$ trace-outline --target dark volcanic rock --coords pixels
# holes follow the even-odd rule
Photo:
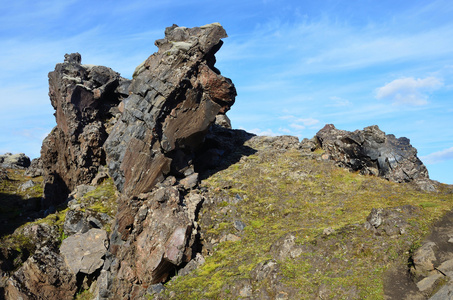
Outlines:
[[[218,23],[200,27],[190,28],[173,26],[166,29],[164,39],[155,41],[159,50],[137,68],[130,86],[130,95],[124,102],[124,111],[121,118],[114,127],[106,143],[106,148],[109,170],[118,188],[128,195],[137,195],[143,192],[148,192],[169,173],[182,177],[185,170],[191,166],[194,151],[199,147],[211,125],[219,113],[225,113],[234,102],[236,91],[231,81],[221,75],[215,67],[215,54],[222,45],[221,39],[227,36],[225,31]]]
[[[352,132],[336,129],[333,124],[328,124],[315,135],[318,140],[320,145],[325,152],[324,157],[331,159],[337,162],[339,166],[348,168],[354,171],[360,171],[360,173],[365,174],[380,176],[394,182],[424,181],[429,179],[428,172],[424,165],[417,156],[417,150],[410,144],[410,140],[404,137],[398,138],[391,134],[387,135],[376,126],[372,126]]]
[[[64,63],[57,64],[54,71],[49,73],[49,95],[54,108],[57,125],[43,142],[41,153],[42,167],[44,175],[44,191],[45,205],[55,204],[64,200],[69,192],[77,185],[90,183],[96,174],[99,166],[105,164],[105,155],[103,146],[107,136],[108,127],[112,125],[110,121],[119,112],[117,106],[124,95],[124,86],[129,83],[115,72],[109,68],[101,66],[81,65],[81,55],[76,53],[65,56]]]

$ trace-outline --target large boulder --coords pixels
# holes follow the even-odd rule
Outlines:
[[[127,89],[128,81],[120,77],[118,73],[109,68],[101,66],[82,65],[80,53],[65,54],[65,61],[56,65],[55,70],[49,73],[49,94],[52,106],[56,110],[55,114],[57,125],[43,142],[41,151],[42,171],[44,175],[44,206],[58,203],[66,199],[67,194],[77,185],[90,183],[96,174],[99,166],[105,165],[105,153],[103,147],[109,127],[111,127],[115,116],[119,111],[117,107],[123,96],[127,96]]]
[[[30,158],[23,153],[14,154],[10,153],[5,153],[4,155],[0,155],[0,167],[7,168],[17,168],[21,169],[29,167],[31,162],[30,163]]]
[[[395,182],[405,182],[429,180],[427,169],[417,156],[417,150],[410,144],[410,140],[404,137],[398,138],[391,134],[387,135],[382,131],[376,125],[352,132],[336,129],[334,125],[328,124],[315,135],[321,148],[325,151],[324,158],[332,159],[340,166],[359,172],[363,174],[379,176]]]
[[[107,252],[108,243],[106,231],[101,229],[93,228],[84,233],[79,233],[71,236],[62,241],[60,252],[66,264],[73,274],[84,273],[82,274],[90,275],[102,267],[104,263],[104,259]]]
[[[159,50],[148,58],[143,64],[136,69],[129,91],[129,97],[124,100],[124,111],[120,120],[115,125],[106,142],[106,149],[109,170],[119,190],[130,196],[149,191],[169,174],[184,178],[184,172],[192,166],[193,152],[198,149],[207,132],[219,113],[225,113],[234,102],[236,91],[231,81],[221,75],[215,67],[215,54],[222,45],[221,39],[227,36],[225,30],[218,24],[211,24],[201,27],[187,28],[174,25],[165,30],[165,38],[155,42]]]

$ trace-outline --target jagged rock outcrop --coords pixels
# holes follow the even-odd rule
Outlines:
[[[65,55],[65,61],[56,65],[55,70],[49,73],[49,94],[52,106],[56,110],[55,114],[57,125],[43,142],[41,153],[42,168],[44,175],[44,206],[55,204],[65,199],[68,193],[79,184],[89,184],[96,174],[99,166],[105,164],[105,154],[103,146],[115,116],[119,112],[117,107],[123,97],[127,95],[127,87],[129,82],[111,69],[106,67],[81,64],[81,55],[77,53]]]
[[[105,268],[104,278],[113,278],[110,285],[100,290],[100,295],[123,299],[135,299],[143,296],[147,289],[140,283],[155,284],[165,281],[199,253],[196,221],[199,208],[204,199],[195,191],[191,191],[197,184],[199,175],[195,171],[203,166],[196,166],[197,156],[204,154],[207,149],[203,144],[215,121],[218,114],[223,114],[233,105],[236,91],[231,81],[221,75],[214,66],[216,53],[219,49],[226,34],[220,24],[211,24],[202,27],[188,28],[173,26],[166,29],[164,39],[155,41],[160,50],[151,56],[137,68],[130,86],[130,96],[123,101],[121,117],[112,130],[105,144],[109,172],[113,177],[118,188],[122,192],[115,227],[111,237],[110,250],[114,257],[110,268]]]
[[[209,128],[219,113],[225,113],[234,102],[236,91],[231,81],[221,75],[215,67],[215,54],[222,45],[221,39],[227,36],[225,30],[218,24],[211,24],[201,27],[189,28],[173,26],[166,29],[164,39],[155,41],[159,50],[137,68],[130,86],[130,95],[124,102],[124,112],[110,134],[106,146],[109,171],[120,191],[129,196],[135,196],[149,191],[169,174],[184,178],[184,172],[191,168],[194,152],[200,145]]]
[[[352,132],[336,129],[334,125],[328,124],[316,134],[316,138],[321,148],[325,151],[324,158],[336,161],[338,165],[359,172],[363,174],[379,176],[395,182],[420,182],[424,189],[433,190],[434,186],[426,182],[429,178],[427,169],[417,156],[417,150],[410,144],[410,140],[404,137],[398,138],[391,134],[387,135],[382,131],[376,125]]]

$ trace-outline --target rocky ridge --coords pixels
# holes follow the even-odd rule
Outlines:
[[[24,239],[20,246],[1,247],[0,264],[3,271],[0,292],[8,299],[70,298],[82,292],[94,299],[179,299],[198,298],[291,299],[303,297],[331,297],[336,290],[335,279],[353,277],[346,262],[372,277],[391,263],[402,263],[394,255],[408,259],[407,251],[423,231],[424,221],[433,217],[429,207],[451,208],[442,198],[451,198],[451,190],[440,184],[430,181],[426,170],[407,139],[384,134],[376,125],[351,133],[328,125],[312,139],[300,142],[296,137],[258,137],[240,130],[233,130],[225,114],[234,103],[236,92],[234,85],[215,68],[215,55],[227,34],[218,23],[188,29],[174,25],[165,29],[165,38],[155,42],[159,50],[137,67],[132,80],[125,79],[109,68],[82,64],[80,53],[69,54],[49,75],[49,93],[58,124],[43,142],[41,158],[32,162],[27,176],[42,176],[44,191],[40,208],[47,208],[45,218],[19,228],[16,234]],[[338,295],[355,299],[363,297],[364,293],[383,293],[376,282],[367,286],[358,279],[358,284],[341,286]],[[376,261],[376,270],[363,269],[369,253],[386,253]],[[371,200],[358,209],[357,196],[363,193]],[[419,194],[409,185],[397,185],[391,182],[414,183],[425,191]],[[332,162],[362,175],[334,168]],[[333,281],[322,277],[318,268],[325,270]],[[28,251],[14,252],[14,247]],[[364,174],[380,176],[381,180]],[[341,219],[346,213],[351,219]]]

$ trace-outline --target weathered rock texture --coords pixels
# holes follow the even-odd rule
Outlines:
[[[410,144],[410,140],[404,137],[398,138],[391,134],[387,135],[376,126],[371,126],[352,132],[336,129],[333,124],[328,124],[315,135],[325,153],[324,157],[331,159],[337,162],[339,166],[348,168],[354,171],[358,171],[363,174],[380,176],[394,182],[406,182],[429,179],[428,172],[424,165],[417,156],[417,150]]]
[[[85,233],[77,234],[71,236],[62,241],[60,252],[66,264],[73,274],[83,273],[89,275],[93,273],[102,267],[104,263],[104,259],[107,252],[108,243],[107,240],[107,234],[105,230],[93,228]]]
[[[81,55],[77,53],[65,56],[64,63],[57,64],[54,71],[49,73],[49,94],[52,106],[56,110],[55,114],[57,125],[43,142],[41,153],[42,166],[45,179],[44,195],[45,201],[44,205],[55,204],[64,199],[71,190],[79,184],[90,183],[96,174],[99,166],[105,164],[105,153],[103,147],[110,124],[109,120],[113,118],[118,111],[117,106],[122,98],[127,94],[128,81],[120,77],[120,75],[109,68],[101,66],[81,65]]]
[[[198,192],[191,190],[198,185],[197,156],[205,154],[208,149],[203,144],[218,115],[223,114],[233,105],[236,94],[234,86],[230,80],[222,76],[214,66],[216,53],[222,44],[221,39],[227,36],[223,28],[218,23],[189,29],[175,26],[166,29],[164,39],[155,41],[159,50],[136,69],[129,90],[129,97],[123,101],[121,117],[112,130],[105,144],[108,167],[118,189],[122,192],[115,227],[112,233],[110,251],[114,255],[109,267],[104,269],[103,276],[108,284],[100,289],[100,294],[107,298],[130,299],[142,298],[147,289],[140,283],[155,284],[165,281],[199,253],[196,221],[199,208],[204,199]]]
[[[26,168],[30,166],[30,158],[28,157],[23,153],[16,154],[8,153],[3,154],[5,155],[0,155],[0,167],[7,168],[22,168],[20,169]]]
[[[209,128],[219,113],[225,113],[234,102],[236,91],[231,81],[221,75],[214,66],[216,53],[222,44],[221,39],[227,36],[223,28],[217,23],[200,27],[188,28],[173,26],[166,29],[164,39],[155,41],[159,50],[136,69],[129,91],[130,95],[124,102],[124,112],[112,131],[106,143],[109,170],[119,190],[130,196],[150,191],[157,183],[163,181],[166,175],[170,174],[183,177],[185,171],[191,167],[194,151],[198,148]]]
[[[36,250],[30,249],[32,255],[27,258],[18,270],[14,272],[7,282],[5,290],[5,295],[6,299],[72,299],[77,289],[77,282],[76,278],[67,267],[62,257],[59,255],[57,246],[58,244],[59,232],[56,226],[51,226],[45,223],[26,226],[22,231],[23,236],[30,240],[30,245],[33,245]]]
[[[196,255],[197,239],[197,233],[194,221],[197,217],[197,211],[203,200],[202,196],[194,191],[184,198],[177,186],[160,188],[149,194],[144,194],[136,200],[123,205],[118,216],[118,223],[112,236],[110,250],[115,257],[112,267],[109,271],[116,275],[110,288],[110,297],[117,299],[136,299],[142,296],[146,291],[140,283],[153,284],[166,281],[176,270],[181,268]]]

